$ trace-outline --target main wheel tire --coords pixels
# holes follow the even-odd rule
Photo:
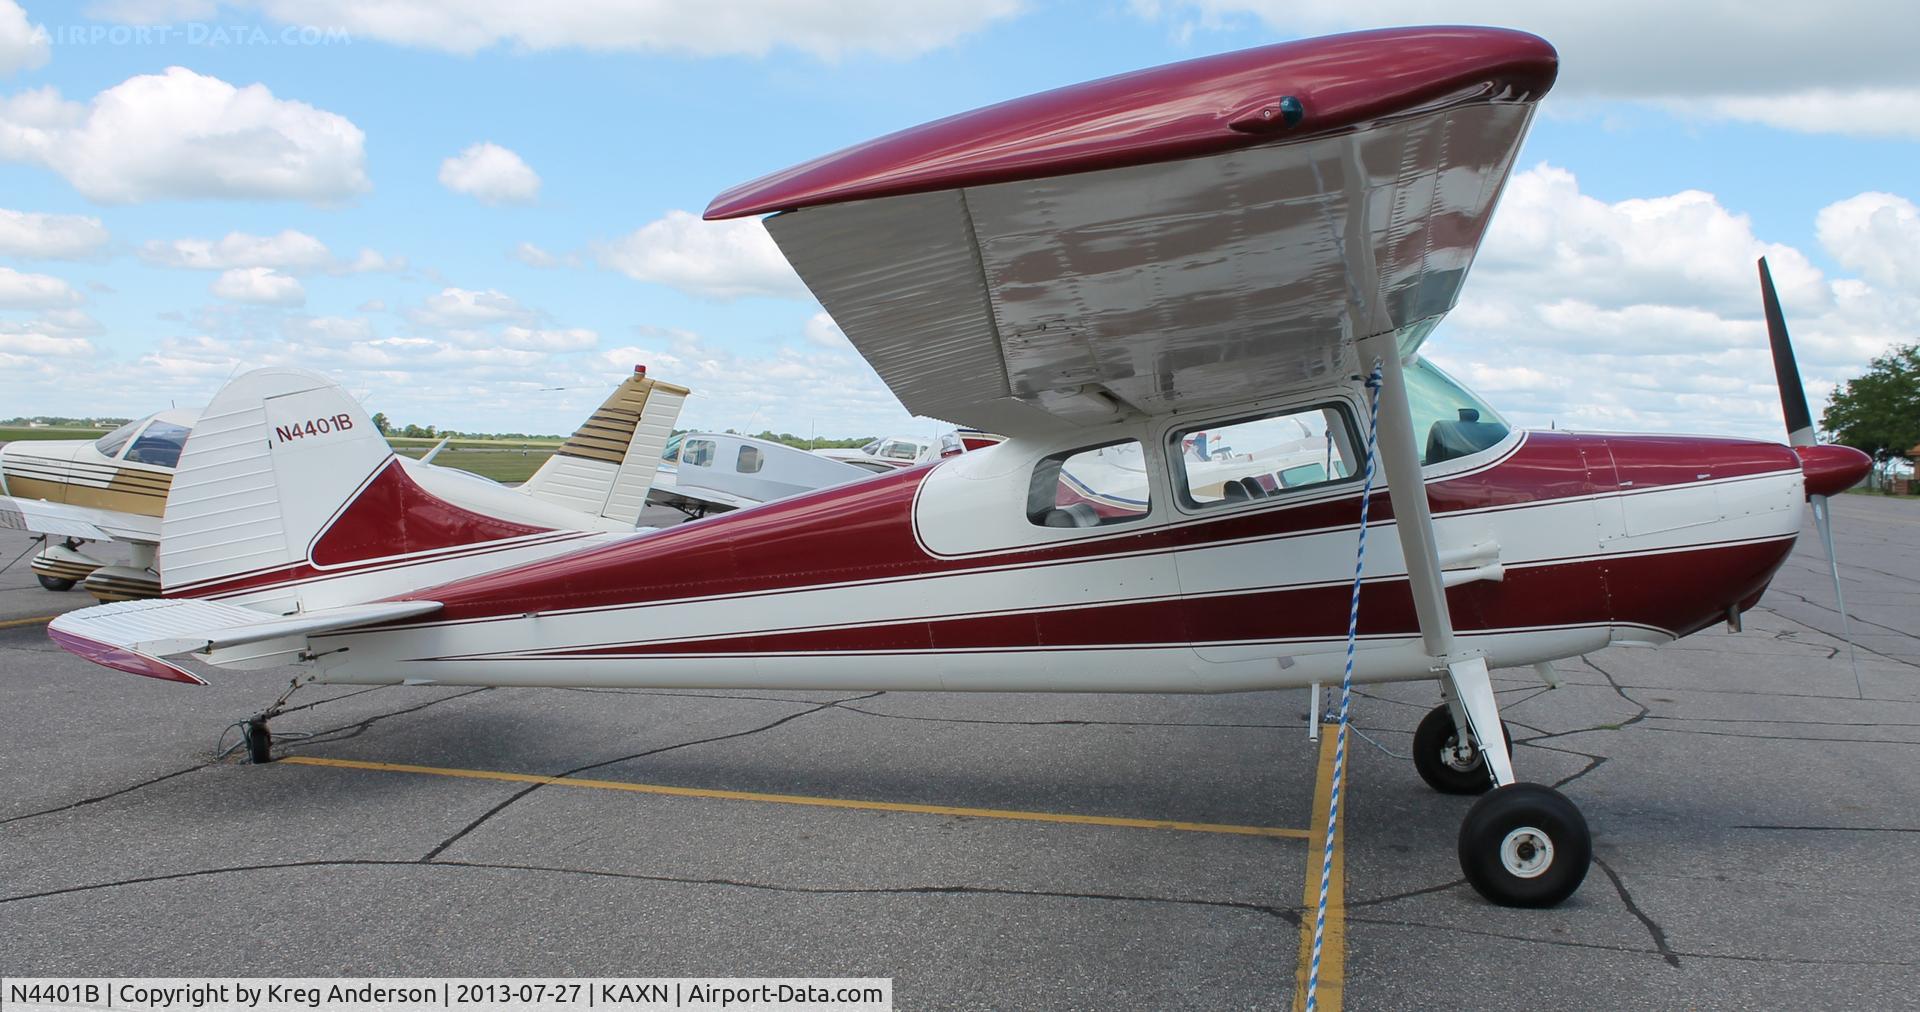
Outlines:
[[[77,585],[75,580],[63,579],[36,574],[37,580],[44,589],[55,592],[63,592],[71,590]]]
[[[1474,803],[1462,823],[1458,846],[1459,861],[1466,878],[1481,895],[1497,905],[1513,907],[1552,907],[1570,897],[1584,881],[1592,858],[1590,831],[1578,808],[1559,792],[1540,784],[1516,783],[1494,790]]]
[[[1455,751],[1460,736],[1448,707],[1443,704],[1428,713],[1417,726],[1412,745],[1415,769],[1427,784],[1440,793],[1463,795],[1484,794],[1493,787],[1482,752],[1470,740],[1466,742],[1464,754]],[[1502,721],[1502,729],[1511,749],[1512,737],[1510,728]]]

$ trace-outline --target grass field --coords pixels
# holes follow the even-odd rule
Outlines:
[[[63,440],[96,438],[109,430],[93,428],[35,427],[15,426],[0,426],[0,442],[32,440]]]
[[[455,441],[434,458],[433,464],[465,470],[504,483],[524,482],[551,456],[558,444],[519,444],[470,447]],[[424,455],[434,441],[428,441],[426,446],[401,445],[416,441],[395,438],[395,451],[416,459]]]

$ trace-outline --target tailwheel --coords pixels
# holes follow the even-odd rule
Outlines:
[[[1456,727],[1449,707],[1443,704],[1430,711],[1417,726],[1413,741],[1413,759],[1418,773],[1429,786],[1442,793],[1464,795],[1484,794],[1493,787],[1484,756],[1469,735],[1463,734]],[[1509,727],[1502,721],[1502,732],[1511,747],[1512,737]]]
[[[1591,836],[1579,809],[1561,793],[1538,783],[1514,783],[1492,791],[1473,804],[1461,826],[1458,847],[1459,860],[1466,878],[1480,894],[1497,905],[1516,907],[1552,907],[1571,896],[1583,881],[1591,861]]]
[[[73,589],[76,585],[76,581],[69,579],[63,579],[41,575],[37,575],[38,582],[46,590],[56,592],[64,592]]]

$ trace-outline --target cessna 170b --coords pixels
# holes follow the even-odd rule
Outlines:
[[[1358,596],[1356,682],[1437,679],[1446,700],[1419,726],[1415,768],[1439,790],[1483,794],[1464,816],[1458,854],[1474,888],[1502,905],[1554,905],[1578,888],[1591,860],[1588,828],[1575,804],[1549,786],[1517,782],[1488,668],[1535,665],[1620,643],[1665,644],[1752,608],[1795,543],[1808,495],[1835,492],[1865,473],[1865,456],[1795,434],[1793,447],[1746,439],[1522,431],[1418,358],[1417,349],[1456,300],[1535,109],[1557,74],[1556,52],[1536,36],[1484,28],[1416,28],[1346,34],[1197,59],[1007,102],[878,139],[727,191],[707,209],[709,219],[758,215],[811,290],[909,411],[1009,435],[1000,445],[692,523],[638,534],[581,533],[487,520],[430,495],[364,427],[286,443],[275,428],[352,409],[328,388],[210,408],[189,439],[162,526],[166,599],[108,605],[63,615],[49,631],[68,650],[128,672],[197,683],[169,654],[242,669],[298,663],[312,683],[1218,693],[1337,682],[1345,659],[1357,537],[1372,532]],[[1319,442],[1319,465],[1253,454],[1237,478],[1189,452],[1197,432],[1214,445],[1275,446],[1274,431]],[[1097,504],[1095,456],[1135,462],[1144,487]],[[1361,493],[1376,461],[1385,483],[1362,529]],[[278,495],[245,496],[259,474],[272,474]]]
[[[95,440],[15,442],[0,448],[0,525],[43,535],[49,539],[30,565],[44,588],[61,592],[80,584],[98,600],[116,601],[159,596],[162,586],[157,559],[164,512],[177,465],[201,412],[171,409],[127,424]],[[461,470],[431,464],[439,446],[419,460],[396,457],[415,482],[442,499],[481,514],[519,523],[593,530],[632,530],[654,479],[656,461],[689,390],[650,378],[638,367],[528,481],[513,490]],[[131,546],[129,565],[110,565],[82,550],[84,541],[119,541]],[[302,421],[302,428],[275,434],[290,439],[330,437],[334,419],[319,417]],[[276,393],[271,381],[262,388],[257,377],[234,380],[264,398]],[[357,406],[345,418],[374,430]]]

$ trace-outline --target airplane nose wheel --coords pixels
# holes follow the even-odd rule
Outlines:
[[[41,586],[48,591],[59,592],[69,591],[76,586],[76,582],[72,580],[51,577],[36,574],[36,578]]]
[[[1441,705],[1428,713],[1418,726],[1414,735],[1412,752],[1416,770],[1424,781],[1435,790],[1445,794],[1474,795],[1486,793],[1493,786],[1484,757],[1469,735],[1464,735],[1456,728],[1449,707]],[[1502,732],[1511,744],[1512,738],[1510,728],[1502,721]]]
[[[1515,783],[1491,791],[1472,805],[1461,826],[1458,851],[1462,871],[1478,893],[1498,905],[1514,907],[1551,907],[1569,897],[1583,882],[1591,861],[1591,832],[1576,805],[1554,789],[1534,783]]]

